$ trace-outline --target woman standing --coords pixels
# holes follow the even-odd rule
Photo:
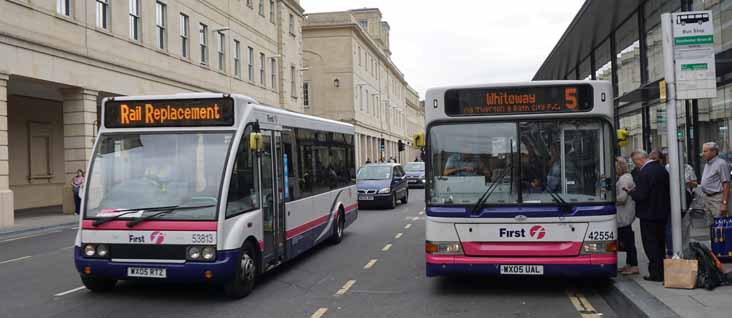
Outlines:
[[[621,274],[628,275],[639,273],[637,254],[635,243],[635,237],[632,228],[632,224],[635,219],[635,203],[624,189],[630,190],[634,188],[635,184],[629,170],[627,161],[622,157],[616,157],[616,172],[619,177],[616,186],[617,195],[616,200],[617,214],[618,240],[623,250],[626,251],[626,266],[621,269]]]
[[[75,213],[78,214],[80,213],[80,209],[81,199],[80,195],[85,182],[84,170],[80,169],[76,171],[76,176],[73,178],[71,183],[74,196],[75,209]]]

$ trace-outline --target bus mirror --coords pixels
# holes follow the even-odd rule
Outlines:
[[[418,133],[413,136],[413,145],[417,148],[424,148],[425,146],[425,134],[423,133]]]
[[[260,133],[251,133],[249,136],[249,149],[252,151],[259,152],[262,148],[262,137]]]

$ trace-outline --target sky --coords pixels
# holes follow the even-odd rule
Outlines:
[[[419,92],[421,99],[427,89],[434,86],[521,81],[530,81],[583,4],[584,0],[421,0],[300,0],[307,13],[337,11],[367,7],[380,9],[384,20],[390,24],[392,60],[404,74],[408,83]]]

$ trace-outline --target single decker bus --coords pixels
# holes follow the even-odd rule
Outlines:
[[[432,88],[426,93],[426,137],[422,139],[425,147],[426,171],[426,276],[441,276],[455,274],[576,276],[613,277],[617,272],[616,215],[614,192],[614,160],[613,99],[611,83],[603,81],[543,81],[523,83]]]
[[[246,96],[210,93],[192,93],[166,96],[116,97],[104,99],[102,107],[102,121],[88,168],[87,182],[83,191],[82,210],[75,246],[75,264],[85,286],[94,292],[113,288],[119,280],[164,280],[182,282],[201,282],[220,285],[230,297],[245,297],[253,289],[256,277],[324,241],[340,242],[344,235],[344,229],[357,219],[357,193],[355,185],[354,130],[352,125],[265,106]]]

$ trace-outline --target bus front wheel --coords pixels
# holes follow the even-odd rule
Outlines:
[[[252,244],[246,243],[238,260],[237,264],[237,268],[233,276],[230,281],[225,284],[225,291],[226,295],[232,298],[237,299],[243,298],[250,294],[254,287],[257,274],[257,266],[256,253]]]
[[[84,286],[88,289],[94,292],[103,292],[108,291],[114,288],[116,284],[115,280],[97,278],[93,277],[82,276],[81,279]]]

